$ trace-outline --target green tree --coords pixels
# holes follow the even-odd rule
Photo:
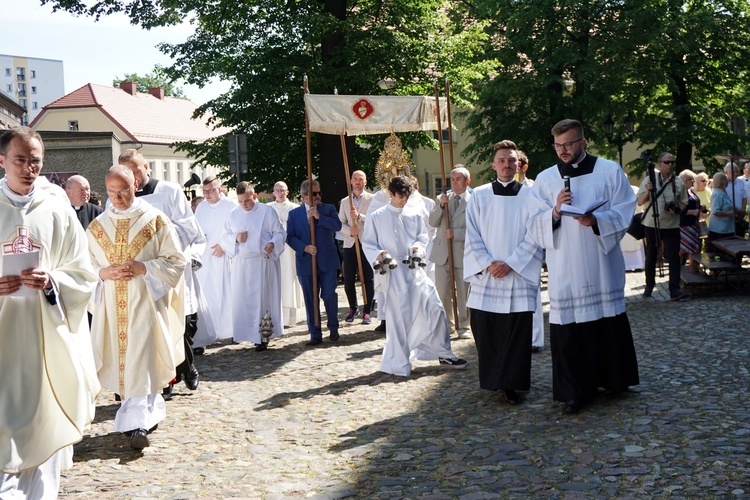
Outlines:
[[[170,80],[162,66],[156,65],[153,72],[142,76],[135,73],[127,73],[121,78],[116,76],[113,82],[113,87],[119,87],[120,82],[136,82],[137,92],[147,93],[149,88],[160,87],[164,87],[166,96],[184,99],[188,99],[182,89],[178,87]]]
[[[551,126],[561,118],[570,117],[582,120],[593,148],[611,157],[615,156],[616,147],[604,133],[603,124],[612,116],[619,125],[616,135],[624,136],[623,121],[630,112],[637,118],[635,140],[642,144],[655,144],[655,150],[670,150],[676,153],[679,169],[690,167],[693,152],[711,168],[715,167],[714,154],[725,151],[739,151],[741,139],[733,135],[727,124],[728,118],[734,115],[746,117],[748,110],[743,81],[746,75],[743,62],[750,58],[750,31],[747,3],[741,0],[718,1],[633,0],[627,2],[602,0],[567,2],[556,0],[488,0],[476,2],[474,14],[479,18],[489,20],[487,31],[493,42],[493,54],[503,67],[483,89],[475,111],[468,116],[468,125],[475,139],[471,152],[476,160],[486,162],[487,144],[503,138],[515,138],[530,156],[532,167],[537,171],[555,161],[550,132]],[[636,164],[635,170],[639,175],[643,166]]]
[[[175,62],[165,70],[170,79],[198,85],[214,77],[232,82],[232,90],[200,107],[197,113],[213,123],[248,135],[250,178],[260,189],[269,189],[277,179],[284,179],[294,191],[306,175],[306,153],[304,133],[303,76],[308,74],[311,93],[365,94],[382,94],[376,83],[386,77],[397,81],[392,93],[433,95],[433,77],[449,77],[453,81],[452,94],[457,104],[466,104],[475,98],[479,83],[495,66],[483,56],[486,39],[482,24],[470,19],[462,4],[441,0],[352,1],[340,0],[248,0],[244,1],[228,0],[176,0],[169,2],[133,0],[102,0],[90,8],[78,0],[42,0],[69,12],[99,16],[124,10],[134,23],[147,28],[175,23],[190,16],[196,31],[184,43],[160,46]],[[343,174],[340,137],[313,134],[314,168],[322,180],[327,202],[345,195],[347,180]],[[371,174],[383,137],[347,138],[350,169],[361,168]],[[193,156],[216,165],[228,165],[225,136],[199,144],[180,144]],[[430,135],[411,133],[403,138],[406,145],[433,144]]]

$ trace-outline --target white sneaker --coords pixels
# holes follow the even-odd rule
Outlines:
[[[470,339],[472,338],[472,334],[468,331],[463,331],[458,334],[458,338],[461,339]]]

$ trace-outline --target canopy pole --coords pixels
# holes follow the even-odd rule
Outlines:
[[[455,167],[454,154],[453,136],[452,119],[451,109],[450,88],[450,84],[449,79],[447,76],[445,79],[445,88],[446,96],[448,128],[449,147],[449,151],[450,165],[451,171]]]
[[[311,139],[309,121],[307,106],[305,106],[305,126],[306,138],[308,183],[308,199],[312,208],[314,205],[314,197],[312,194],[312,184],[313,180],[312,167],[312,160]],[[317,270],[317,256],[312,253],[312,276],[314,319],[315,326],[320,326],[320,317],[319,294]],[[316,246],[316,238],[314,221],[314,217],[310,216],[309,221],[310,241],[312,246]],[[304,94],[309,94],[308,79],[307,75],[304,75],[303,86],[304,90]]]
[[[442,130],[438,84],[436,78],[434,81],[434,88],[436,104],[438,137],[440,163],[442,179],[443,193],[447,192],[447,187],[442,136]],[[447,238],[449,275],[452,301],[452,307],[454,322],[454,328],[458,331],[459,325],[457,305],[457,298],[455,285],[454,262],[452,247],[452,242],[453,238]],[[448,203],[443,207],[446,231],[451,230],[450,213]]]
[[[359,234],[354,235],[354,244],[356,253],[358,270],[364,306],[368,303],[365,285],[365,280],[361,255],[361,247],[359,239]],[[346,143],[343,131],[340,135],[344,169],[347,181],[347,186],[350,212],[354,210],[354,206],[351,186]],[[353,221],[356,226],[357,221]]]

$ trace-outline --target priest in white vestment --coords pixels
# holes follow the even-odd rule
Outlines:
[[[497,180],[474,190],[466,211],[466,241],[464,249],[464,277],[471,287],[467,304],[470,309],[471,327],[478,351],[480,388],[498,391],[505,402],[516,405],[521,400],[516,391],[530,390],[533,317],[538,306],[542,252],[527,230],[529,216],[535,203],[531,196],[531,189],[514,180],[518,152],[515,143],[505,140],[495,144],[492,167],[497,174]]]
[[[202,266],[196,273],[202,290],[210,310],[210,317],[216,335],[215,339],[227,339],[232,337],[231,258],[224,251],[221,245],[225,225],[230,212],[238,206],[236,202],[226,197],[222,192],[222,181],[213,175],[203,180],[203,191],[205,203],[201,203],[195,212],[195,216],[206,238],[206,244],[202,259]],[[197,333],[194,342],[194,348],[199,348],[210,344],[209,338],[199,338]],[[199,324],[203,321],[199,314]]]
[[[6,174],[0,182],[0,236],[2,240],[0,288],[0,445],[0,498],[55,498],[59,488],[60,470],[72,466],[73,443],[81,441],[84,430],[94,418],[95,400],[100,388],[96,375],[86,312],[96,281],[89,258],[85,234],[68,201],[35,184],[43,164],[44,147],[40,135],[25,126],[6,131],[0,138],[0,166]]]
[[[413,359],[437,359],[441,365],[465,369],[467,362],[456,357],[450,346],[449,328],[445,312],[433,283],[427,276],[423,267],[416,265],[412,268],[401,259],[414,253],[424,258],[428,237],[423,212],[406,207],[412,188],[408,178],[401,176],[392,178],[389,184],[390,203],[369,215],[362,241],[363,248],[369,262],[383,263],[383,256],[389,253],[398,265],[380,278],[387,303],[386,315],[388,327],[381,365],[381,371],[395,375],[408,376],[411,372]]]
[[[296,273],[295,251],[286,243],[285,250],[280,256],[281,278],[281,295],[283,327],[293,326],[306,319],[304,300],[302,289]],[[273,194],[276,200],[268,204],[277,212],[282,227],[286,228],[289,212],[299,206],[287,198],[289,191],[287,184],[280,180],[274,186]]]
[[[222,244],[224,251],[231,256],[233,269],[231,281],[232,286],[233,334],[235,342],[244,341],[255,343],[257,351],[264,351],[268,346],[268,339],[280,336],[283,332],[281,304],[281,288],[279,259],[285,248],[286,233],[279,220],[277,213],[270,207],[257,201],[257,196],[252,185],[245,181],[238,183],[237,192],[239,205],[230,214],[226,222]],[[272,326],[265,322],[267,327],[271,329],[269,338],[261,335],[261,324],[266,314],[271,318]]]
[[[137,183],[130,169],[116,165],[109,170],[105,181],[110,204],[106,211],[91,223],[87,230],[91,260],[100,279],[95,296],[93,310],[92,336],[99,379],[102,385],[120,395],[122,402],[115,418],[114,430],[130,434],[132,447],[138,450],[150,445],[146,434],[165,417],[165,406],[161,390],[174,377],[175,369],[184,359],[184,325],[182,281],[186,260],[173,226],[167,217],[144,200],[135,198]]]
[[[634,213],[636,199],[626,176],[617,163],[587,154],[582,124],[575,120],[561,120],[552,130],[559,163],[538,174],[531,193],[541,204],[531,218],[530,231],[539,245],[545,248],[549,277],[548,286],[550,298],[550,333],[553,368],[553,398],[565,402],[564,413],[574,414],[595,397],[600,386],[614,392],[626,391],[629,386],[639,384],[636,354],[625,308],[625,269],[620,244]],[[577,217],[561,215],[561,210],[570,205],[582,210],[601,201],[606,203],[591,214]],[[569,177],[570,189],[565,189],[565,177]]]
[[[175,183],[157,179],[151,176],[149,164],[138,149],[125,149],[118,157],[119,164],[128,167],[133,173],[138,184],[137,197],[142,197],[151,205],[165,214],[173,224],[175,230],[187,263],[184,273],[184,308],[185,320],[184,343],[185,359],[176,369],[175,383],[183,379],[189,390],[196,390],[199,383],[199,373],[194,364],[194,357],[192,347],[195,336],[215,338],[216,333],[211,331],[198,334],[198,330],[202,328],[210,329],[213,325],[210,321],[198,323],[198,317],[201,313],[208,315],[205,298],[201,297],[202,293],[195,274],[201,265],[201,258],[205,248],[206,240],[181,186]],[[165,388],[164,395],[168,400],[172,397],[172,382]]]

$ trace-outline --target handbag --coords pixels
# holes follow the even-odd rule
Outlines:
[[[652,201],[643,213],[635,213],[627,230],[627,234],[631,235],[634,239],[639,240],[643,239],[645,236],[645,228],[642,223],[643,219],[650,209],[653,203]],[[656,200],[662,194],[664,189],[672,182],[673,196],[677,196],[674,193],[675,189],[674,180],[674,173],[667,182],[661,188],[656,195]]]
[[[627,234],[628,234],[637,240],[642,240],[645,236],[645,229],[642,223],[643,213],[635,213],[627,230]]]

